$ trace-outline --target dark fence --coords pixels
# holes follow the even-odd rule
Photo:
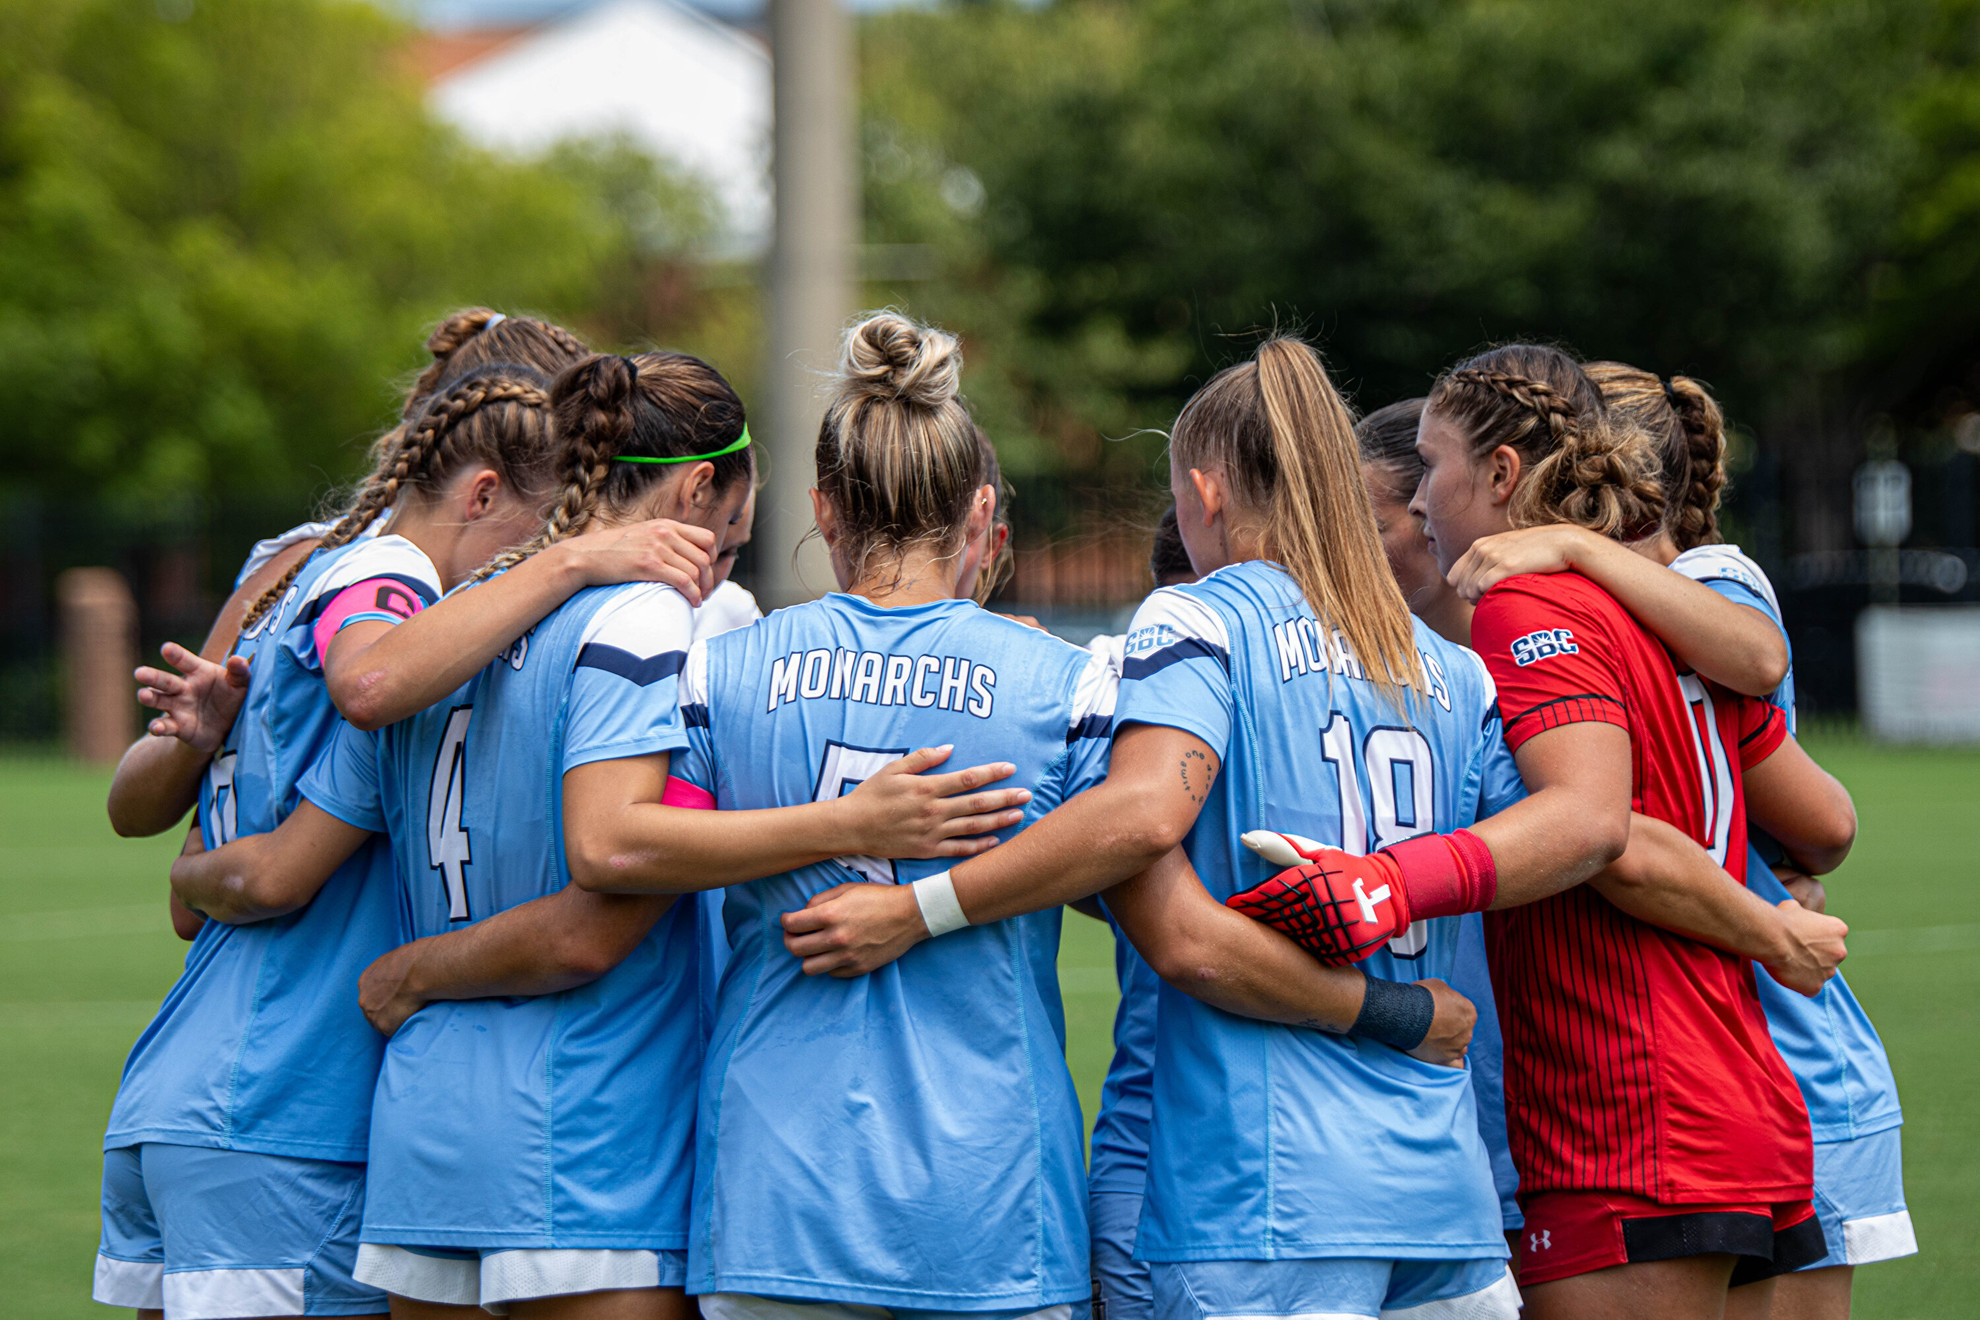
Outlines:
[[[202,640],[251,544],[313,515],[314,503],[293,498],[217,501],[110,502],[0,495],[0,741],[48,741],[60,736],[62,691],[53,583],[65,568],[101,565],[119,570],[131,586],[139,607],[141,654],[152,659],[166,639],[194,646]],[[1150,483],[1094,487],[1056,478],[1020,481],[1011,506],[1016,574],[993,602],[994,608],[1036,614],[1075,637],[1123,627],[1128,611],[1150,588],[1147,562],[1153,530],[1167,497]],[[1771,574],[1781,596],[1796,654],[1798,694],[1809,713],[1846,714],[1856,706],[1855,617],[1869,600],[1869,564],[1861,550],[1799,556],[1790,552],[1778,471],[1763,460],[1734,484],[1725,529]],[[1913,464],[1915,529],[1900,562],[1905,605],[1980,601],[1980,554],[1975,553],[1974,496],[1980,465],[1971,454],[1956,453],[1935,462]],[[736,576],[747,585],[753,557],[746,554]]]

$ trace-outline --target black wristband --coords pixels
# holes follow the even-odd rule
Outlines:
[[[1370,976],[1366,978],[1365,1000],[1349,1034],[1383,1043],[1405,1052],[1420,1046],[1427,1036],[1434,1019],[1435,1001],[1430,991],[1421,985],[1391,981]]]

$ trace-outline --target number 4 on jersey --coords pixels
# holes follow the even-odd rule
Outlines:
[[[427,827],[430,867],[441,871],[451,921],[469,920],[464,867],[472,861],[469,833],[462,823],[465,789],[465,742],[473,707],[465,706],[452,709],[437,751],[430,790]]]

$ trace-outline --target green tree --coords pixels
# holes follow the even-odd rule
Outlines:
[[[373,4],[342,0],[0,0],[0,440],[9,486],[152,501],[187,495],[303,497],[358,462],[362,440],[391,417],[426,324],[454,305],[481,303],[572,318],[582,326],[633,267],[697,236],[706,211],[654,163],[618,144],[566,149],[541,162],[509,161],[470,147],[428,115],[406,54],[407,31]],[[627,318],[604,315],[598,328],[616,333]]]
[[[1366,407],[1422,391],[1437,369],[1483,343],[1533,336],[1713,382],[1739,420],[1801,474],[1801,539],[1814,546],[1846,541],[1847,476],[1867,414],[1890,403],[1888,371],[1947,288],[1975,278],[1970,169],[1943,169],[1975,139],[1970,3],[1734,0],[1330,0],[1065,0],[1038,8],[1006,3],[885,16],[867,34],[869,196],[869,228],[886,241],[931,243],[944,257],[939,277],[900,295],[970,334],[973,393],[988,396],[1023,469],[1127,474],[1148,467],[1147,447],[1101,445],[1097,437],[1166,424],[1186,391],[1271,324],[1300,326],[1324,344],[1340,378]],[[982,203],[974,218],[942,214],[924,200],[957,168],[980,180]],[[1923,287],[1905,299],[1889,271],[1917,272]]]

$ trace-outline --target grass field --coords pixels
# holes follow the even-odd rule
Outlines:
[[[125,841],[112,837],[102,814],[104,776],[50,759],[0,759],[0,1072],[0,1314],[34,1320],[109,1314],[87,1300],[96,1237],[100,1137],[124,1055],[178,970],[183,948],[171,935],[163,911],[169,840]],[[1810,748],[1852,787],[1863,822],[1855,857],[1831,882],[1832,908],[1855,928],[1849,974],[1890,1048],[1904,1097],[1907,1184],[1922,1256],[1861,1272],[1856,1314],[1864,1320],[1934,1320],[1980,1314],[1980,1111],[1980,861],[1980,755],[1880,749],[1843,735],[1810,737]],[[1070,1059],[1090,1121],[1108,1055],[1113,996],[1109,937],[1098,924],[1069,916],[1063,956]]]

